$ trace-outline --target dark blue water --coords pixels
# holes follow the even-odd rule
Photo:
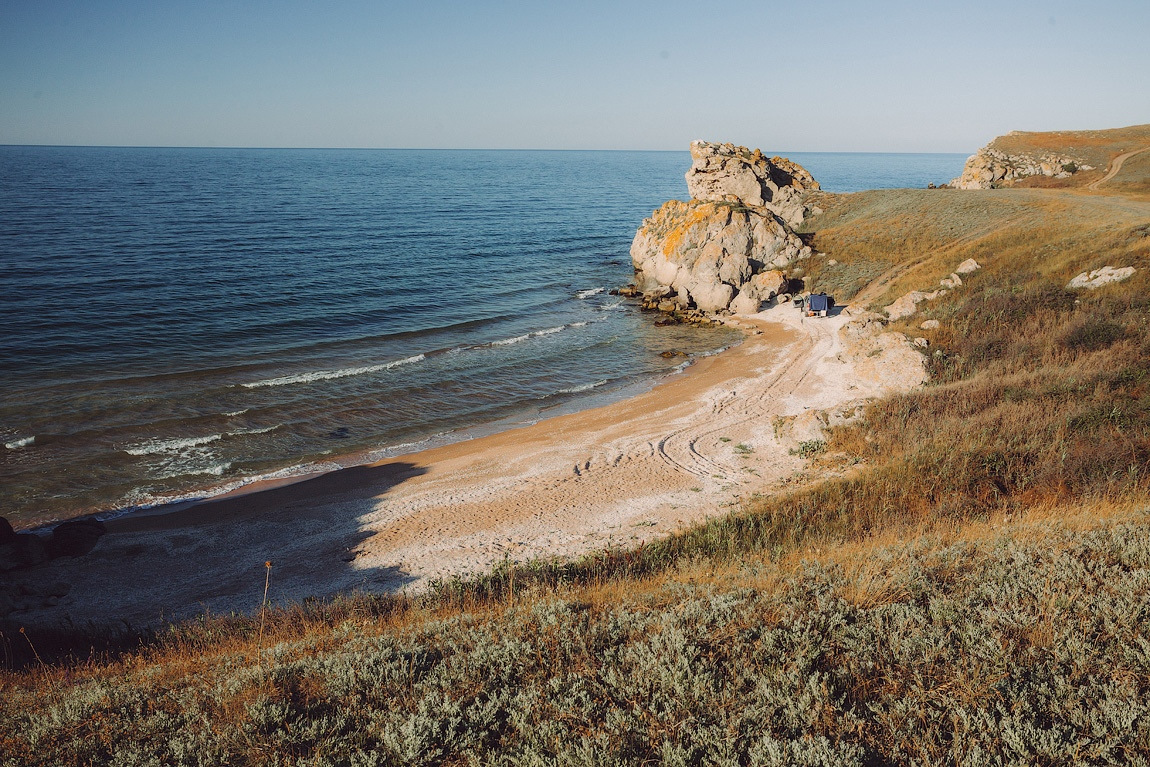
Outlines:
[[[210,495],[250,481],[400,453],[459,436],[474,426],[528,422],[670,372],[678,363],[658,356],[671,347],[701,355],[734,341],[728,332],[659,328],[606,291],[630,279],[629,242],[642,219],[667,199],[685,197],[686,152],[404,151],[0,147],[0,486],[4,513],[19,524]],[[962,156],[794,154],[831,192],[945,181],[961,171]]]

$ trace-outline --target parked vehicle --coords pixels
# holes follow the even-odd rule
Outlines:
[[[824,317],[828,315],[834,306],[834,301],[833,297],[823,293],[807,295],[804,304],[804,309],[806,316],[817,316]]]

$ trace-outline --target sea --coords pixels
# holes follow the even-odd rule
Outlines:
[[[728,330],[657,326],[634,305],[610,293],[632,277],[629,244],[644,218],[668,199],[686,199],[687,152],[139,148],[0,146],[0,513],[20,529],[92,513],[107,517],[212,497],[263,479],[299,476],[404,454],[623,398],[739,340]],[[806,166],[829,192],[941,184],[961,172],[965,154],[781,153]]]

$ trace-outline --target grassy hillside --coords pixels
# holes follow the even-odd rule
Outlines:
[[[929,339],[930,386],[872,404],[863,423],[838,429],[790,493],[757,498],[737,513],[639,549],[610,551],[576,562],[541,562],[449,584],[421,597],[361,597],[272,611],[266,616],[204,619],[153,635],[91,633],[26,636],[7,626],[0,640],[10,671],[0,675],[0,765],[143,764],[883,764],[1145,764],[1150,750],[1150,650],[1144,628],[1150,616],[1150,211],[1136,162],[1108,194],[1041,189],[885,191],[826,197],[805,235],[821,254],[809,261],[807,283],[879,308],[911,289],[929,289],[969,257],[984,267],[895,327]],[[1066,289],[1073,275],[1104,265],[1137,267],[1133,278],[1092,292]]]

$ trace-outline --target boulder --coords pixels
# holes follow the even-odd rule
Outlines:
[[[945,288],[952,289],[962,286],[963,282],[957,273],[953,273],[947,277],[940,280],[940,285]]]
[[[7,571],[35,566],[47,560],[48,556],[45,544],[39,536],[29,533],[17,534],[8,542],[0,545],[0,571]]]
[[[937,320],[930,319],[932,320],[927,320],[921,323],[919,327],[924,330],[934,330],[940,328],[940,322]]]
[[[791,229],[815,208],[806,206],[805,194],[820,187],[804,168],[781,157],[768,158],[756,149],[697,141],[691,144],[692,165],[686,176],[692,201],[669,201],[642,223],[630,247],[638,289],[648,295],[665,288],[681,308],[693,308],[710,313],[726,310],[737,296],[745,295],[738,305],[741,312],[756,312],[754,301],[768,301],[783,290],[788,282],[784,270],[797,261],[810,256],[812,252]]]
[[[917,304],[927,300],[932,300],[947,291],[939,290],[931,292],[912,291],[904,295],[885,308],[885,312],[890,320],[896,320],[911,316],[917,311]]]
[[[771,203],[778,205],[790,205],[798,194],[820,188],[809,172],[797,164],[778,156],[767,159],[759,149],[752,150],[727,143],[720,144],[694,140],[690,146],[692,165],[686,174],[688,190],[693,199],[718,202],[729,201],[740,202],[748,206],[764,207]]]
[[[752,280],[757,297],[766,301],[787,282],[782,270],[809,253],[795,234],[769,211],[737,207],[723,203],[670,201],[644,221],[632,243],[631,254],[639,289],[646,293],[666,289],[665,296],[674,293],[681,306],[717,306],[723,294],[729,294],[727,301]],[[705,294],[704,302],[699,304],[699,296]],[[719,288],[720,283],[731,289]],[[766,272],[768,276],[755,279]]]
[[[751,315],[759,313],[763,307],[763,300],[749,294],[745,288],[732,300],[729,308],[735,315]]]
[[[0,544],[9,543],[16,537],[16,533],[6,518],[0,516]]]
[[[86,554],[94,548],[98,540],[106,531],[106,526],[100,521],[93,519],[79,519],[65,522],[53,529],[51,537],[48,543],[48,552],[53,557],[67,556],[76,557]]]
[[[1125,280],[1132,276],[1136,271],[1135,267],[1119,267],[1105,266],[1099,269],[1082,273],[1073,278],[1066,286],[1070,289],[1096,289],[1105,285]]]
[[[964,275],[972,273],[980,269],[982,267],[973,259],[967,259],[961,263],[956,267],[955,272],[960,275]]]

